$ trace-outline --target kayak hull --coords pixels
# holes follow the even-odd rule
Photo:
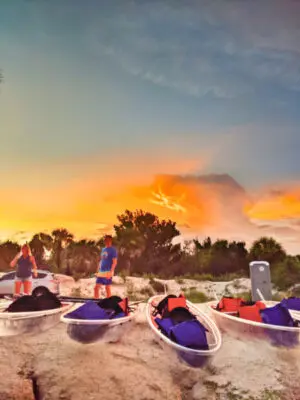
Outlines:
[[[20,335],[35,335],[43,332],[56,326],[60,321],[61,314],[63,313],[73,305],[71,304],[64,304],[62,308],[57,309],[34,312],[12,313],[4,312],[4,310],[8,304],[0,309],[0,337],[8,337]]]
[[[147,304],[146,311],[146,316],[148,324],[155,334],[156,341],[158,341],[166,351],[172,351],[177,357],[179,361],[193,368],[202,368],[210,362],[212,358],[220,349],[222,342],[221,334],[215,322],[206,314],[197,307],[188,301],[186,302],[189,309],[197,318],[209,331],[207,335],[209,346],[209,350],[196,350],[179,345],[171,340],[161,332],[159,330],[155,323],[152,315],[154,310],[153,304],[156,304],[166,296],[155,296],[150,298]]]
[[[222,332],[226,333],[238,340],[244,340],[253,341],[262,340],[266,341],[271,345],[277,347],[284,347],[293,348],[299,346],[300,342],[300,328],[294,327],[275,326],[258,322],[251,321],[237,317],[232,314],[222,313],[214,309],[218,302],[211,302],[207,304],[210,314]],[[266,302],[266,305],[273,305]]]
[[[112,320],[82,320],[67,318],[66,314],[83,305],[83,303],[75,305],[72,309],[62,315],[60,321],[67,325],[67,335],[73,340],[82,344],[89,344],[97,342],[110,343],[114,343],[120,341],[122,337],[131,327],[134,315],[132,314],[126,317]]]

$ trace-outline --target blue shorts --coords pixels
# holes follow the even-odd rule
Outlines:
[[[15,276],[15,281],[20,282],[31,282],[32,280],[32,276],[26,277],[19,277]]]
[[[109,278],[107,278],[97,277],[96,282],[96,284],[101,285],[103,285],[108,286],[112,284],[112,278],[107,279]]]

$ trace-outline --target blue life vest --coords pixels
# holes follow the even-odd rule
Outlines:
[[[182,322],[178,324],[171,328],[170,333],[170,338],[174,340],[177,343],[185,347],[202,350],[208,350],[209,348],[206,335],[207,330],[197,319],[193,320]]]
[[[283,299],[281,302],[281,304],[285,306],[289,309],[291,310],[300,311],[300,298],[295,297],[291,297],[287,299]]]
[[[273,307],[267,308],[260,310],[260,315],[261,313],[263,323],[279,326],[284,326],[291,327],[295,326],[295,325],[294,321],[286,307],[280,303]]]
[[[96,303],[92,301],[88,301],[88,302],[82,305],[82,306],[71,312],[66,315],[67,318],[87,320],[110,319],[113,317],[115,311],[105,310],[99,307]]]
[[[181,322],[176,324],[171,318],[156,318],[155,321],[162,333],[178,344],[183,346],[195,349],[201,349],[205,350],[209,349],[206,334],[207,330],[197,319]]]

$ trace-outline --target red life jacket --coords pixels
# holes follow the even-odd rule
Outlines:
[[[266,308],[265,304],[259,301],[252,305],[241,305],[241,307],[239,307],[238,312],[239,317],[248,320],[258,322],[262,322],[262,318],[259,311]]]
[[[217,310],[223,312],[237,312],[243,300],[244,299],[239,298],[223,297],[220,301],[217,306]]]
[[[129,298],[125,298],[120,302],[118,304],[125,314],[127,316],[129,314],[128,299]]]
[[[187,307],[186,303],[186,299],[182,296],[175,298],[169,298],[168,301],[168,311],[170,312],[174,309],[178,307],[186,308]]]

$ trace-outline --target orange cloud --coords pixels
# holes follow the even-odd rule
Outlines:
[[[154,174],[162,171],[173,172],[182,171],[187,173],[203,167],[203,163],[197,159],[188,159],[181,158],[176,154],[166,155],[158,150],[156,157],[140,155],[140,156],[113,154],[102,157],[78,160],[70,160],[53,165],[47,164],[40,166],[33,164],[10,175],[9,181],[3,171],[0,177],[2,183],[0,191],[0,215],[1,221],[0,236],[4,237],[6,233],[22,230],[33,232],[40,230],[50,230],[59,226],[65,226],[78,235],[90,235],[99,229],[99,224],[110,226],[116,221],[116,214],[120,213],[126,208],[149,208],[150,203],[134,196],[127,189],[135,185],[150,184]]]
[[[296,219],[300,218],[300,188],[286,188],[282,190],[265,194],[262,198],[258,199],[254,204],[245,208],[246,214],[251,218],[261,220],[268,220],[273,221],[285,219]]]
[[[158,150],[156,155],[108,154],[104,157],[93,157],[89,159],[69,160],[42,166],[31,165],[10,175],[10,180],[0,177],[2,183],[0,191],[0,216],[1,220],[0,237],[12,236],[15,231],[23,231],[33,233],[37,231],[48,231],[58,227],[65,227],[70,230],[77,236],[98,236],[106,230],[110,230],[116,221],[116,215],[127,209],[144,209],[154,213],[160,217],[175,220],[184,232],[189,232],[194,235],[208,235],[246,240],[251,240],[262,233],[294,235],[294,231],[287,229],[260,228],[251,221],[273,221],[300,218],[300,190],[298,185],[286,187],[280,191],[271,191],[266,188],[263,193],[253,198],[233,179],[227,175],[206,175],[194,176],[195,172],[204,171],[210,159],[185,159],[174,152],[168,155]]]

